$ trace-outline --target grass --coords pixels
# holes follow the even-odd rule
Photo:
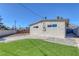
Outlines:
[[[37,39],[26,39],[24,40],[20,40],[13,42],[4,43],[0,43],[0,56],[78,56],[79,55],[79,51],[78,53],[79,49],[77,47],[67,46],[59,44],[52,43],[45,41]]]

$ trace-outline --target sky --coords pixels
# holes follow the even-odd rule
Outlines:
[[[6,3],[2,4],[4,3],[1,4],[0,2],[0,16],[4,19],[2,21],[5,25],[10,27],[14,26],[14,22],[16,19],[16,26],[19,27],[27,27],[31,24],[38,21],[44,19],[38,16],[39,15],[41,15],[39,16],[46,17],[49,19],[54,19],[58,16],[62,16],[61,17],[69,19],[71,24],[74,24],[79,26],[79,4],[75,3],[74,4],[72,3],[73,4],[69,3],[70,4],[66,3],[47,3],[49,4],[45,3],[25,3],[21,4],[23,5],[27,8],[25,8],[19,4],[15,3],[11,4],[11,3],[4,4]],[[29,11],[30,8],[32,11]],[[38,14],[37,16],[36,14],[37,14]]]

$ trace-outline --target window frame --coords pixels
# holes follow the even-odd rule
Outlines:
[[[49,24],[51,25],[47,25],[47,27],[57,27],[57,24]]]
[[[33,26],[33,28],[39,28],[39,26]]]

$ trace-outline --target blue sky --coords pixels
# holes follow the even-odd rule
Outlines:
[[[79,25],[79,4],[63,4],[65,3],[61,4],[62,3],[58,4],[55,3],[47,4],[42,3],[44,4],[39,4],[38,3],[36,4],[31,3],[33,4],[26,4],[28,3],[24,4],[23,5],[29,8],[35,12],[36,13],[44,17],[47,16],[48,19],[55,19],[57,15],[58,16],[62,16],[63,18],[67,18],[71,21],[69,22],[76,25]],[[2,16],[3,20],[2,22],[6,25],[12,27],[14,25],[14,21],[15,19],[17,23],[17,27],[21,26],[22,27],[30,26],[28,25],[32,23],[33,23],[39,20],[40,20],[42,19],[38,16],[34,14],[27,9],[26,9],[20,5],[18,4],[14,4],[16,3],[12,4],[0,4],[0,16]]]

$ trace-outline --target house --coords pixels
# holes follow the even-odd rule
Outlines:
[[[42,20],[37,22],[30,25],[30,34],[33,35],[41,36],[52,37],[57,37],[62,38],[60,37],[65,38],[66,36],[66,27],[68,27],[69,21],[68,19],[63,19],[62,17],[58,17],[55,19],[50,19],[52,20],[48,19]]]
[[[74,29],[74,33],[77,34],[75,35],[79,37],[79,27],[78,27]]]

